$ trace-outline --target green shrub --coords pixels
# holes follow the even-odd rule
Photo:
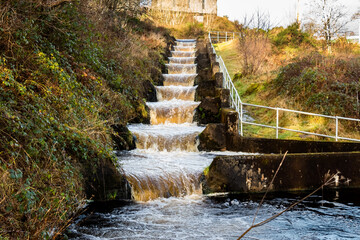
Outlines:
[[[359,85],[360,73],[360,57],[347,59],[332,56],[328,57],[323,56],[318,53],[314,53],[302,58],[293,59],[293,62],[287,65],[281,69],[277,77],[273,80],[271,84],[278,93],[289,98],[303,106],[305,110],[312,111],[332,115],[337,115],[360,118],[359,109],[360,111],[359,101],[360,83]]]
[[[306,44],[313,45],[313,44],[310,37],[307,33],[301,31],[298,23],[293,23],[286,28],[279,32],[272,40],[274,45],[280,48],[285,46],[298,47],[302,44]]]

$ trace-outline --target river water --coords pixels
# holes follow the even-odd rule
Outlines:
[[[151,125],[138,124],[128,125],[129,129],[137,137],[137,150],[118,153],[120,163],[132,188],[133,201],[98,203],[91,204],[88,211],[78,218],[76,222],[69,227],[69,239],[214,239],[237,239],[244,231],[250,227],[262,196],[250,195],[235,196],[226,194],[216,195],[203,195],[200,180],[201,174],[216,155],[243,154],[247,153],[217,152],[206,153],[197,151],[198,142],[197,137],[205,127],[193,123],[194,110],[200,103],[194,101],[195,91],[194,80],[196,76],[195,51],[195,42],[190,40],[179,40],[173,52],[168,65],[168,74],[164,74],[164,86],[157,87],[158,102],[147,103],[150,109]],[[252,230],[244,239],[360,239],[360,195],[356,192],[325,191],[308,199],[303,203],[267,224]],[[264,220],[285,209],[305,193],[280,196],[269,196],[259,211],[255,223]]]

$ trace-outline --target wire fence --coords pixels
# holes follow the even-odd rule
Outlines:
[[[275,107],[271,107],[253,104],[246,103],[242,102],[239,94],[233,83],[222,57],[217,55],[215,49],[213,45],[214,42],[219,42],[220,37],[220,32],[209,32],[208,36],[212,51],[216,56],[217,63],[219,61],[220,70],[223,74],[223,87],[230,90],[230,97],[231,107],[237,111],[239,115],[239,127],[241,136],[245,135],[244,134],[244,125],[249,125],[267,128],[275,129],[276,133],[276,138],[279,138],[279,130],[294,132],[303,134],[335,139],[336,141],[341,140],[353,141],[360,142],[360,139],[349,138],[340,136],[339,133],[339,121],[341,120],[355,122],[360,123],[360,119],[342,117],[319,114],[307,112]],[[279,123],[281,119],[280,119],[283,112],[288,112],[297,114],[310,116],[321,117],[326,119],[333,120],[335,124],[335,131],[334,135],[329,135],[289,128],[281,127]],[[270,125],[247,121],[244,118],[244,108],[246,106],[255,108],[260,109],[266,109],[271,110],[276,112],[274,121],[276,125]],[[226,36],[231,36],[236,37],[236,33],[232,33],[225,34],[221,34],[227,37],[222,39],[232,40]]]

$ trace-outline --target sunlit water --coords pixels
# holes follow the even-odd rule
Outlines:
[[[69,239],[117,240],[124,239],[235,239],[250,227],[259,204],[259,198],[249,199],[243,196],[202,196],[201,177],[204,169],[209,166],[215,156],[245,153],[221,152],[206,153],[197,151],[198,135],[206,128],[193,123],[194,110],[200,102],[194,102],[196,70],[195,59],[195,43],[191,40],[177,41],[178,46],[173,49],[168,68],[169,74],[164,74],[164,87],[157,87],[158,102],[147,104],[150,109],[151,125],[138,124],[128,125],[129,129],[136,137],[137,150],[118,152],[119,163],[132,188],[133,201],[117,203],[98,203],[90,205],[89,211],[81,216],[69,229]],[[320,197],[312,197],[302,204],[265,225],[252,230],[244,239],[360,239],[360,218],[359,197],[354,201],[334,202],[334,196],[339,200],[339,194],[324,199]],[[292,196],[287,196],[266,201],[260,209],[256,222],[262,221],[283,210],[297,199]]]

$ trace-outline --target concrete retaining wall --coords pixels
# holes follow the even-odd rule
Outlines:
[[[351,153],[329,153],[297,154],[288,154],[272,186],[270,187],[271,191],[289,191],[310,190],[315,189],[322,185],[330,176],[340,171],[339,177],[328,187],[335,188],[360,188],[360,152],[355,152]],[[216,157],[210,166],[207,174],[205,178],[204,190],[208,192],[236,192],[240,193],[257,192],[264,192],[269,185],[283,157],[283,154],[272,154],[270,155],[253,155]]]

